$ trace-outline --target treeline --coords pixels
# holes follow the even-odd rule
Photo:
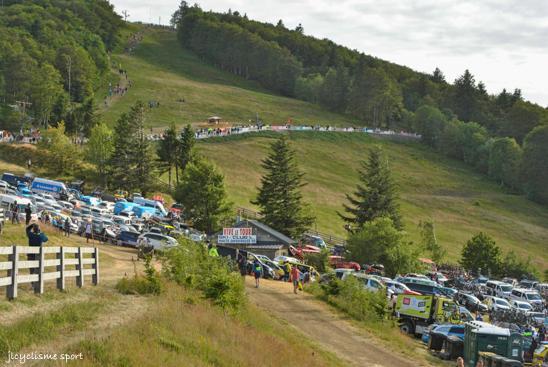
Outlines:
[[[483,82],[477,82],[472,74],[467,70],[451,84],[446,81],[442,72],[438,68],[431,74],[425,74],[337,45],[329,40],[306,36],[301,25],[292,30],[285,27],[281,20],[275,25],[251,20],[237,12],[217,13],[203,11],[196,5],[191,7],[184,0],[173,16],[172,24],[177,27],[179,39],[183,46],[197,53],[205,59],[225,70],[247,78],[258,80],[263,86],[280,93],[319,104],[333,111],[347,114],[361,121],[364,125],[420,133],[425,143],[454,158],[465,161],[514,191],[524,191],[537,201],[548,203],[548,194],[541,187],[548,187],[548,180],[542,158],[531,163],[530,159],[545,153],[532,147],[535,140],[548,143],[539,132],[525,144],[526,138],[535,128],[548,125],[548,109],[524,100],[519,89],[509,92],[504,89],[499,94],[489,95]]]
[[[84,0],[4,0],[0,18],[0,97],[0,129],[18,130],[22,125],[47,126],[51,124],[55,125],[60,121],[65,121],[67,133],[82,133],[87,135],[95,122],[93,118],[95,106],[93,100],[94,92],[109,68],[108,52],[114,48],[119,41],[119,30],[123,25],[121,18],[115,13],[111,4],[105,0],[88,1]]]

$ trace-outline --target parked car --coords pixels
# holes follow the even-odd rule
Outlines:
[[[463,324],[444,324],[440,325],[436,324],[431,324],[427,329],[422,335],[422,343],[428,344],[431,332],[432,333],[442,334],[446,336],[455,336],[464,341],[464,331],[465,329]]]
[[[420,294],[417,292],[412,291],[409,287],[402,283],[392,280],[384,282],[385,286],[389,289],[395,294]]]
[[[138,247],[149,248],[156,250],[162,250],[168,248],[177,246],[178,242],[172,237],[156,233],[147,232],[139,236],[137,243],[138,243]]]
[[[387,289],[379,280],[365,274],[356,272],[352,272],[350,273],[346,273],[342,275],[342,280],[344,280],[350,276],[356,277],[360,281],[362,282],[365,289],[372,292],[381,291],[387,291]],[[392,291],[388,291],[391,293],[392,295]]]
[[[344,257],[338,256],[329,256],[329,263],[332,268],[337,269],[343,268],[357,270],[355,271],[360,271],[361,268],[359,264],[355,262],[351,261],[347,261],[342,258]]]
[[[320,248],[326,248],[327,246],[325,242],[320,236],[312,235],[304,235],[301,239],[301,243],[303,246],[306,245],[311,245]]]
[[[519,288],[526,289],[534,289],[535,287],[538,283],[537,281],[524,279],[519,282]]]
[[[528,289],[516,288],[512,290],[509,298],[512,300],[524,301],[529,303],[535,308],[543,308],[543,301],[539,293],[534,290]]]
[[[121,230],[118,234],[116,238],[116,243],[120,246],[124,246],[137,247],[140,234],[141,233]]]
[[[487,305],[483,304],[477,297],[472,294],[462,292],[458,292],[455,297],[457,301],[461,305],[465,307],[473,312],[487,312],[488,309]]]
[[[528,302],[515,300],[511,300],[510,303],[513,308],[521,312],[526,313],[532,311],[533,311],[533,307]]]
[[[510,296],[513,286],[510,285],[501,281],[490,280],[486,282],[485,286],[491,290],[492,295],[502,298],[508,299]]]
[[[489,296],[491,297],[487,297],[484,301],[484,304],[486,304],[489,310],[489,311],[508,310],[512,309],[512,307],[508,301],[502,298],[497,297],[493,296]]]

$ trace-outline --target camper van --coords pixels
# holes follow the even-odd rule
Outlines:
[[[163,216],[167,216],[167,212],[164,207],[162,203],[158,201],[147,199],[145,199],[141,197],[134,197],[133,202],[138,205],[142,206],[156,209],[159,215]]]
[[[64,200],[68,199],[68,192],[66,187],[64,183],[57,181],[50,180],[41,178],[35,178],[32,182],[30,189],[34,193],[46,193],[52,195],[54,198]]]

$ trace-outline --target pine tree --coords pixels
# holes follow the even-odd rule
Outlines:
[[[303,174],[298,169],[295,159],[295,152],[290,149],[286,136],[282,136],[271,145],[271,152],[262,162],[262,167],[267,172],[263,175],[257,198],[251,203],[260,206],[260,213],[263,217],[263,222],[273,228],[291,237],[299,237],[314,221],[313,216],[309,214],[307,205],[303,203],[300,188],[304,186],[302,182]]]
[[[177,184],[179,181],[179,169],[182,175],[183,174],[187,166],[192,160],[193,153],[193,149],[195,144],[195,135],[193,129],[189,123],[182,131],[178,145],[177,157],[176,168],[176,178]]]
[[[134,132],[132,143],[132,163],[133,171],[130,173],[134,179],[132,187],[140,189],[143,195],[150,191],[154,185],[155,171],[155,158],[152,146],[147,139],[144,126],[145,116],[145,108],[142,102],[138,100],[132,109],[129,115],[131,125]]]
[[[157,148],[157,153],[159,162],[161,167],[164,172],[167,171],[169,179],[168,177],[169,186],[171,187],[172,179],[172,169],[176,164],[178,157],[177,157],[179,146],[179,142],[177,138],[177,134],[176,129],[174,124],[171,124],[169,128],[164,131],[164,135]]]
[[[346,215],[338,213],[341,218],[347,223],[347,228],[353,232],[363,228],[364,224],[373,220],[379,217],[389,217],[393,222],[395,227],[399,229],[403,228],[398,204],[396,202],[396,188],[391,176],[390,170],[380,148],[376,147],[370,149],[370,154],[367,162],[362,162],[362,170],[359,171],[360,182],[357,186],[357,189],[353,195],[346,194],[346,197],[350,204],[343,204]]]
[[[129,171],[131,166],[131,151],[132,131],[130,131],[130,125],[129,118],[127,113],[123,113],[118,119],[114,128],[113,141],[114,148],[109,163],[109,168],[110,172],[109,176],[112,188],[119,189],[123,188],[130,189],[131,187]]]

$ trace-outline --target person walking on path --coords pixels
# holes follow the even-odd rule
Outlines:
[[[284,282],[288,282],[290,281],[291,269],[292,271],[291,265],[288,261],[285,261],[284,268]]]
[[[260,287],[259,286],[259,281],[262,274],[262,267],[258,259],[255,259],[254,263],[253,264],[253,271],[255,280],[256,288]]]
[[[32,212],[31,205],[29,202],[25,209],[25,214],[26,226],[28,226],[31,220],[31,216]]]
[[[294,264],[291,270],[291,279],[293,283],[293,290],[296,295],[299,284],[300,278],[300,272],[297,266],[295,265]]]
[[[15,224],[16,221],[18,225],[19,223],[20,225],[19,216],[19,208],[16,200],[12,205],[12,224]]]
[[[244,277],[247,273],[247,260],[245,256],[241,253],[239,253],[238,258],[238,266],[241,276]]]
[[[69,218],[68,216],[65,220],[63,227],[64,229],[64,236],[69,237],[70,237],[70,233],[71,223]]]
[[[39,224],[34,223],[26,227],[26,234],[28,238],[28,243],[30,247],[41,247],[44,243],[48,241],[47,237],[44,233],[40,231]],[[37,254],[27,254],[27,260],[32,261],[37,260]],[[31,267],[30,272],[32,274],[37,274],[37,269]]]
[[[85,229],[86,244],[87,243],[89,243],[90,238],[93,242],[92,235],[92,224],[90,219],[86,224]]]

